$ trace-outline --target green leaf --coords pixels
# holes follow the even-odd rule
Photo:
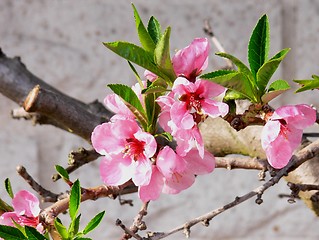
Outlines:
[[[55,165],[55,168],[59,175],[64,179],[69,181],[69,175],[67,171],[63,167],[59,165]]]
[[[17,228],[10,226],[0,225],[0,237],[6,240],[23,240],[27,239],[21,231],[20,232]]]
[[[274,56],[262,65],[259,69],[256,76],[257,80],[257,83],[259,90],[260,93],[263,94],[266,88],[266,87],[272,76],[277,69],[279,65],[286,55],[290,50],[291,49],[288,48],[284,49],[279,52]]]
[[[248,47],[248,60],[253,77],[254,75],[255,77],[259,69],[264,63],[267,60],[268,56],[270,41],[270,36],[269,23],[267,15],[263,15],[259,20],[253,31],[251,36],[250,39]]]
[[[284,80],[277,80],[270,84],[270,85],[268,89],[267,93],[264,94],[261,98],[261,99],[263,103],[267,103],[273,99],[289,89],[290,89],[290,85]]]
[[[173,140],[173,136],[168,132],[163,132],[159,134],[159,135],[163,137],[170,142],[174,141]]]
[[[12,189],[11,183],[8,177],[7,179],[6,177],[5,182],[5,188],[8,194],[12,199],[14,196]]]
[[[4,211],[5,212],[9,212],[14,210],[13,207],[8,204],[0,198],[0,210]]]
[[[319,76],[315,75],[312,76],[313,80],[292,80],[295,82],[301,85],[301,87],[295,91],[297,93],[309,90],[318,89],[319,89]]]
[[[67,230],[65,226],[64,226],[59,218],[56,218],[54,222],[54,226],[62,238],[63,240],[67,240],[69,237],[68,231]]]
[[[143,83],[137,71],[133,65],[129,60],[128,63],[135,76],[137,80],[141,87],[142,85],[143,87]]]
[[[171,29],[169,26],[165,31],[164,33],[157,44],[154,52],[154,56],[155,62],[162,73],[163,72],[167,77],[163,79],[167,80],[171,83],[173,83],[176,78],[176,75],[174,71],[170,56],[170,46],[169,41]],[[157,74],[154,72],[153,72],[153,73]]]
[[[68,230],[69,238],[73,238],[72,237],[76,236],[77,232],[78,234],[79,229],[81,214],[80,214],[73,220],[72,220],[69,226]]]
[[[35,228],[27,226],[25,226],[25,232],[28,238],[28,240],[47,240],[47,238],[38,232]]]
[[[129,87],[125,85],[121,84],[108,84],[107,86],[116,94],[123,99],[123,100],[126,105],[132,112],[144,128],[147,124],[147,119],[145,111],[138,97],[133,90]]]
[[[229,90],[229,88],[226,92],[226,93],[223,99],[225,101],[236,100],[240,100],[247,99],[247,97],[246,97],[242,94],[240,92],[233,90]]]
[[[250,82],[244,73],[236,71],[226,70],[219,70],[217,71],[205,74],[200,76],[200,78],[209,80],[216,83],[221,85],[229,89],[234,90],[240,93],[248,99],[252,101],[253,102],[257,102],[257,100],[255,96]]]
[[[75,220],[77,213],[79,209],[81,198],[81,192],[80,183],[78,179],[73,183],[71,190],[70,196],[69,209],[69,213],[72,220],[72,221]]]
[[[159,93],[163,93],[167,91],[167,88],[168,86],[165,80],[161,78],[157,78],[155,81],[150,84],[147,88],[142,90],[142,94]]]
[[[115,42],[105,42],[102,44],[112,51],[125,59],[138,65],[146,69],[163,78],[167,78],[167,76],[159,70],[154,61],[152,54],[151,54],[142,48],[131,43],[119,41]]]
[[[241,72],[245,74],[249,81],[250,81],[253,88],[257,88],[255,87],[256,85],[255,80],[251,72],[247,66],[244,63],[234,56],[233,55],[221,52],[215,54],[218,56],[220,56],[228,59],[232,61],[237,67],[239,72]]]
[[[162,35],[161,30],[161,26],[157,19],[156,18],[152,16],[149,21],[148,23],[148,27],[147,27],[149,35],[150,35],[153,40],[155,44],[157,44]]]
[[[145,50],[151,53],[153,53],[153,52],[155,48],[155,44],[152,38],[146,29],[141,19],[137,10],[134,5],[133,3],[132,6],[134,11],[134,15],[136,26],[137,31],[139,38],[140,41],[142,45]]]
[[[103,218],[105,214],[105,211],[101,211],[103,212],[98,213],[95,217],[90,220],[90,221],[86,226],[83,231],[83,234],[86,234],[92,231],[93,230],[99,225]]]

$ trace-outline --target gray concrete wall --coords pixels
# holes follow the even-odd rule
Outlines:
[[[30,71],[67,94],[86,102],[96,99],[102,100],[109,91],[104,87],[108,83],[120,82],[131,85],[135,78],[128,68],[127,63],[106,49],[100,42],[105,41],[125,40],[137,43],[130,1],[121,0],[115,1],[108,0],[46,1],[27,0],[23,1],[1,0],[0,5],[0,46],[8,56],[20,56]],[[283,48],[288,47],[293,48],[275,77],[288,80],[304,78],[310,78],[312,74],[319,74],[319,49],[317,44],[319,37],[319,2],[314,0],[295,1],[211,0],[165,0],[159,1],[135,0],[134,2],[145,22],[152,15],[156,16],[165,28],[168,24],[172,26],[171,49],[179,49],[189,44],[193,38],[205,36],[202,30],[204,19],[209,18],[215,32],[227,51],[246,61],[246,50],[250,34],[259,17],[264,13],[268,13],[271,27],[271,55]],[[13,183],[14,190],[28,188],[27,184],[15,174],[16,164],[24,164],[31,174],[46,187],[58,192],[68,189],[63,183],[52,183],[49,178],[54,172],[53,164],[66,165],[68,152],[79,147],[88,145],[77,137],[50,126],[32,126],[30,122],[11,120],[10,111],[18,105],[0,95],[0,183],[8,176]],[[191,239],[319,239],[319,220],[301,202],[291,205],[284,199],[278,199],[278,193],[289,193],[284,181],[264,194],[264,203],[259,206],[251,200],[219,216],[212,221],[209,228],[198,226],[192,228]],[[167,230],[190,219],[220,206],[249,191],[259,185],[257,173],[253,171],[230,171],[217,169],[212,175],[199,177],[194,186],[178,196],[162,196],[159,201],[151,203],[149,215],[146,219],[150,230]],[[118,239],[122,230],[114,226],[117,217],[129,225],[140,207],[136,196],[128,196],[135,200],[135,208],[120,206],[118,202],[107,199],[101,199],[95,202],[85,202],[81,209],[83,217],[106,209],[106,216],[98,231],[91,235],[95,239]],[[273,103],[278,106],[288,103],[312,103],[319,107],[318,91],[295,96],[287,95]],[[91,164],[90,170],[79,170],[73,177],[79,177],[84,187],[101,184],[98,174],[98,162]],[[213,55],[210,62],[210,69],[217,69],[222,63]],[[179,233],[168,239],[183,239],[183,234]],[[0,187],[0,195],[4,195],[4,187]]]

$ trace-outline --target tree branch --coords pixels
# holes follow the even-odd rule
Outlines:
[[[13,58],[9,58],[0,50],[0,93],[12,100],[20,105],[24,105],[25,110],[30,113],[37,113],[37,119],[42,119],[41,123],[48,123],[78,135],[88,141],[95,126],[103,122],[107,121],[112,114],[99,103],[96,101],[91,104],[86,104],[66,95],[49,85],[28,71],[25,66],[18,57]]]

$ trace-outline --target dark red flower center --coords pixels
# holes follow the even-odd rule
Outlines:
[[[136,138],[129,138],[125,140],[127,142],[125,146],[124,153],[124,154],[129,156],[133,158],[136,161],[141,154],[143,154],[144,148],[145,146],[145,142],[137,140]]]

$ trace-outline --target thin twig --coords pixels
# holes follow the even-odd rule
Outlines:
[[[210,21],[206,19],[204,23],[204,28],[203,28],[205,33],[209,36],[210,36],[212,42],[215,46],[219,52],[226,52],[224,48],[218,39],[215,35],[209,22]],[[233,64],[229,59],[225,59],[227,66],[226,68],[229,69],[234,69],[234,65]]]
[[[56,194],[44,188],[32,178],[32,176],[27,172],[26,168],[20,165],[16,167],[16,169],[18,173],[40,196],[42,196],[44,202],[55,202],[59,200],[63,194]]]
[[[138,240],[143,240],[143,238],[137,234],[132,231],[124,225],[120,219],[117,219],[116,221],[116,225],[122,228],[124,232],[128,233],[126,234],[133,237]],[[121,240],[125,240],[128,239],[125,234],[121,239]]]
[[[96,160],[97,158],[101,156],[101,155],[94,150],[95,149],[87,150],[83,148],[79,148],[77,151],[73,151],[69,154],[68,158],[70,159],[68,161],[69,165],[66,169],[66,170],[69,174],[73,172],[82,166],[86,164]],[[52,181],[56,181],[62,177],[58,174],[54,174],[52,177]]]

